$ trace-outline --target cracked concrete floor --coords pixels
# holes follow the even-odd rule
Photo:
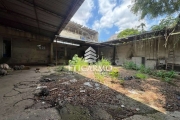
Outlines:
[[[33,98],[33,93],[36,88],[36,82],[38,82],[42,76],[49,75],[54,72],[54,67],[48,68],[50,67],[40,67],[41,71],[41,73],[35,73],[35,67],[33,67],[29,70],[17,71],[13,71],[10,75],[2,77],[0,77],[1,84],[0,85],[0,112],[0,116],[1,120],[23,120],[27,119],[32,120],[62,120],[61,117],[58,112],[55,108],[39,109],[26,109],[28,105],[29,106],[33,104],[33,100],[30,98]],[[180,118],[180,114],[179,110],[174,112],[167,112],[166,114],[159,112],[158,112],[151,114],[136,115],[123,119],[126,120],[179,120]],[[16,91],[13,90],[15,84],[19,83],[20,81],[22,85],[24,81],[25,83],[29,82],[33,85],[34,83],[34,86],[24,87],[16,89]],[[17,102],[21,100],[24,100],[20,102]],[[107,114],[107,112],[104,113]]]

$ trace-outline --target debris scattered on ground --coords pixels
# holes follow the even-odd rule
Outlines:
[[[123,108],[126,106],[122,105],[120,106]]]
[[[9,65],[4,63],[5,64],[0,64],[0,68],[6,70],[10,69]]]
[[[80,90],[81,93],[85,93],[85,90]]]
[[[47,88],[47,86],[37,86],[36,90],[37,89],[40,89]]]
[[[84,85],[89,87],[93,87],[90,82],[85,82]]]
[[[131,80],[135,78],[132,76],[127,76],[123,78],[125,79],[123,80]]]
[[[40,82],[51,82],[56,80],[49,78],[43,78],[45,79],[41,79]]]
[[[20,65],[16,65],[12,68],[15,70],[29,70],[31,68],[28,66]]]
[[[58,90],[58,88],[54,88],[50,90],[50,92],[56,90]]]
[[[36,68],[35,71],[36,73],[40,73],[40,68]]]
[[[140,109],[138,108],[136,108],[136,111],[140,111]]]
[[[0,69],[0,75],[2,75],[3,76],[8,74],[8,72],[6,70],[2,69]]]
[[[78,81],[75,79],[70,80],[71,83],[74,83]]]
[[[134,90],[128,90],[129,93],[133,94],[137,94],[139,93]]]
[[[68,82],[64,82],[60,84],[68,85],[71,83],[67,81]]]
[[[39,96],[48,96],[50,91],[46,88],[45,88],[41,89],[41,90],[39,94]]]

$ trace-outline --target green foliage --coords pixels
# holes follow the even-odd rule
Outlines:
[[[122,85],[124,85],[124,80],[119,80],[119,83]]]
[[[145,74],[152,75],[158,77],[159,77],[163,80],[167,82],[170,82],[175,75],[175,72],[173,71],[159,71],[161,70],[157,71],[153,71],[149,68],[147,68],[143,65],[142,64],[139,68],[135,63],[131,62],[126,62],[125,61],[124,66],[126,69],[137,70],[140,72],[135,75],[135,76],[140,79],[142,79],[147,78],[143,75]]]
[[[155,76],[163,78],[161,79],[165,81],[167,82],[170,82],[172,79],[173,77],[174,79],[175,73],[174,71],[156,71],[154,74]]]
[[[175,27],[175,26],[179,20],[179,18],[175,18],[171,16],[167,16],[166,18],[162,19],[158,25],[155,25],[151,27],[151,30],[155,31],[158,30],[162,30],[166,28],[171,28]]]
[[[95,78],[95,80],[96,78],[99,82],[104,83],[104,77],[101,73],[97,72],[94,72]]]
[[[142,23],[138,26],[136,27],[139,28],[141,27],[141,32],[142,34],[145,30],[144,29],[145,25],[146,27],[145,23]]]
[[[58,66],[56,70],[57,72],[61,72],[64,71],[64,66]]]
[[[150,68],[147,68],[143,65],[142,64],[139,68],[139,70],[141,73],[150,74],[152,73]]]
[[[69,65],[72,65],[73,67],[73,71],[80,71],[82,66],[86,66],[89,64],[86,62],[85,61],[83,58],[81,58],[77,56],[79,55],[75,54],[72,59],[73,60],[69,60]]]
[[[137,65],[133,62],[129,61],[131,62],[126,62],[122,65],[127,69],[138,70],[139,69]]]
[[[144,80],[148,78],[146,74],[141,73],[137,73],[136,72],[135,77],[139,79]]]
[[[104,59],[102,59],[96,63],[96,65],[103,66],[110,66],[111,64],[112,63],[108,60],[103,58]]]
[[[119,70],[115,68],[114,68],[109,72],[109,76],[112,78],[118,78],[119,76]]]
[[[162,77],[160,78],[166,82],[171,82],[172,78],[174,78],[175,74],[175,72],[173,71],[157,71],[155,74],[155,76],[160,77]]]
[[[180,11],[180,1],[178,0],[133,0],[132,2],[131,11],[136,14],[141,14],[141,19],[145,18],[145,16],[150,16],[152,18],[158,17],[160,15],[166,15],[166,14],[170,15],[172,14]]]
[[[136,35],[140,33],[137,29],[135,29],[131,28],[133,29],[126,29],[122,31],[118,34],[118,38],[122,38],[133,35]]]

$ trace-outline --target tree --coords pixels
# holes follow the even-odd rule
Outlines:
[[[146,25],[143,23],[142,23],[138,26],[136,27],[139,28],[141,27],[141,32],[143,33],[145,31],[144,28]]]
[[[127,28],[129,29],[126,29],[122,31],[118,34],[118,38],[123,38],[128,36],[135,35],[139,34],[140,32],[136,29],[130,28],[132,29]]]
[[[154,18],[160,15],[164,15],[168,14],[169,15],[180,11],[180,0],[132,0],[132,6],[129,7],[131,7],[131,11],[136,14],[140,13],[141,15],[141,19],[142,19],[146,16],[151,16],[149,17]]]
[[[171,16],[167,16],[166,18],[162,19],[158,25],[155,25],[151,27],[152,32],[153,31],[166,29],[175,27],[177,23],[179,20],[179,18],[175,18]]]

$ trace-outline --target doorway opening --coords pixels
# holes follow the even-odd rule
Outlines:
[[[7,58],[11,57],[11,40],[6,38],[3,40],[3,57],[5,58],[9,57]]]

